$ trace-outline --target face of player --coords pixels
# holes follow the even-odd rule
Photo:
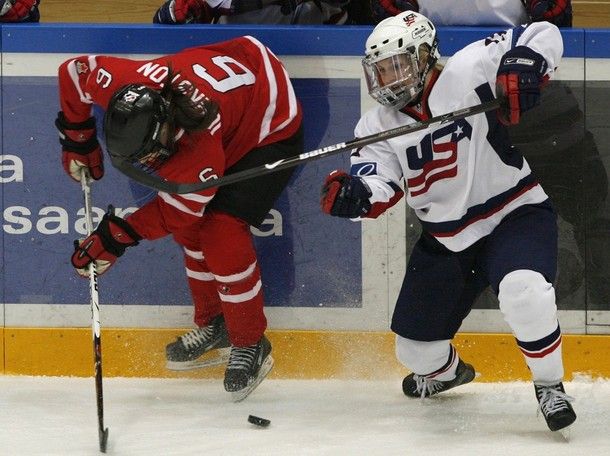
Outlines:
[[[156,136],[154,146],[149,153],[141,157],[138,161],[144,168],[153,169],[157,169],[169,155],[169,144],[170,126],[168,122],[164,122],[159,128],[159,132]]]
[[[394,55],[378,62],[374,63],[375,70],[377,77],[379,87],[386,87],[399,82],[403,84],[410,85],[417,82],[418,76],[416,68],[414,68],[413,61],[410,54],[406,54],[402,54]]]

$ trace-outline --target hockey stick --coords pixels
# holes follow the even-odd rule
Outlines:
[[[101,329],[99,307],[98,280],[95,262],[91,262],[88,267],[89,271],[90,301],[92,316],[92,327],[94,358],[94,366],[98,422],[99,448],[102,453],[106,452],[107,441],[109,432],[108,428],[104,428],[103,392],[102,379],[101,335]],[[87,235],[88,237],[93,231],[91,189],[89,179],[89,175],[86,169],[82,167],[81,172],[81,185],[84,199],[85,217]]]
[[[297,156],[258,166],[238,172],[226,175],[219,178],[197,183],[181,183],[166,181],[137,169],[125,162],[117,162],[113,161],[113,165],[129,177],[141,184],[163,192],[179,194],[198,192],[209,188],[224,186],[284,169],[298,166],[298,165],[349,150],[363,147],[367,145],[425,129],[435,124],[443,124],[478,114],[497,109],[503,104],[505,100],[497,98],[483,103],[431,118],[427,120],[394,128],[370,135],[303,153]]]

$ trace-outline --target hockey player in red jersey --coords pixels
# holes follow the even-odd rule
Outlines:
[[[82,56],[65,61],[59,68],[60,111],[56,121],[63,150],[63,167],[73,179],[80,180],[81,169],[86,168],[94,179],[101,179],[104,173],[102,152],[98,142],[92,108],[94,103],[105,109],[104,130],[107,151],[115,167],[136,180],[150,176],[156,182],[194,183],[204,181],[301,153],[303,149],[301,108],[284,67],[269,49],[252,37],[246,36],[220,43],[187,49],[177,53],[149,60],[135,60],[106,56]],[[291,177],[292,169],[247,181],[194,193],[179,194],[159,191],[155,198],[124,219],[115,216],[111,210],[103,217],[94,233],[79,244],[72,257],[73,266],[82,274],[92,260],[96,262],[98,273],[103,274],[128,247],[136,245],[143,239],[154,240],[169,235],[183,248],[186,272],[195,308],[196,328],[167,346],[168,368],[183,370],[222,361],[217,349],[231,349],[223,385],[235,400],[242,400],[264,378],[272,367],[271,346],[264,334],[267,324],[263,309],[264,301],[259,267],[249,227],[260,225]],[[213,360],[200,361],[205,353],[217,355]]]
[[[478,295],[489,286],[497,294],[501,311],[512,330],[533,377],[536,397],[550,429],[554,431],[570,425],[577,418],[562,385],[561,332],[557,318],[554,285],[557,268],[557,219],[551,203],[520,152],[510,144],[506,126],[520,122],[521,115],[538,104],[543,83],[554,74],[564,49],[558,28],[546,21],[517,27],[466,46],[441,66],[435,27],[424,15],[408,11],[380,22],[367,40],[363,67],[370,94],[380,105],[364,113],[354,132],[358,138],[505,96],[507,105],[497,112],[478,114],[455,122],[434,124],[426,130],[375,143],[352,151],[350,172],[332,171],[322,187],[321,206],[325,214],[357,220],[377,217],[406,194],[407,202],[421,223],[423,233],[413,248],[392,319],[391,329],[397,334],[396,351],[398,359],[413,372],[403,380],[403,392],[410,397],[428,397],[474,380],[474,368],[461,360],[451,342]]]

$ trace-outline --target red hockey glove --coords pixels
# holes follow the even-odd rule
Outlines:
[[[418,0],[371,0],[371,9],[374,22],[377,23],[389,17],[392,17],[404,11],[412,10],[411,11],[419,12]]]
[[[108,210],[93,233],[82,241],[75,241],[75,252],[72,254],[71,261],[78,274],[84,277],[89,277],[88,266],[91,262],[95,262],[97,274],[100,275],[107,271],[114,263],[125,251],[127,247],[134,246],[143,238],[123,219],[114,215],[114,210],[112,206],[109,206]]]
[[[204,0],[171,0],[164,3],[157,11],[153,19],[153,23],[170,24],[205,23],[209,23],[213,17],[209,7]]]
[[[92,117],[83,122],[75,123],[71,123],[67,121],[62,111],[59,111],[55,124],[59,132],[60,142],[62,146],[62,163],[65,171],[69,175],[76,181],[80,181],[81,176],[80,169],[87,168],[91,177],[96,180],[100,179],[104,176],[103,157],[102,151],[98,142],[96,132],[95,119]]]
[[[517,46],[504,54],[501,60],[497,74],[496,87],[496,94],[497,98],[506,97],[506,104],[498,110],[498,118],[502,124],[511,125],[519,123],[521,114],[539,104],[541,88],[548,79],[545,75],[547,68],[547,63],[543,56],[525,46]]]
[[[0,2],[1,5],[0,10],[0,22],[38,22],[40,17],[38,9],[39,0],[4,0]]]
[[[528,0],[526,3],[526,8],[530,17],[533,22],[546,21],[550,22],[559,27],[572,27],[572,9],[571,0]]]
[[[328,175],[322,188],[321,193],[321,207],[323,212],[333,216],[348,218],[354,218],[366,215],[371,208],[371,204],[369,199],[372,194],[368,187],[361,178],[349,175],[343,171],[335,170]]]

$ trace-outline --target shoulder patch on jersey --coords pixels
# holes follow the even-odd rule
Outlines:
[[[89,68],[87,64],[83,62],[79,61],[77,61],[76,64],[76,69],[78,74],[83,74],[89,71]]]
[[[350,171],[350,175],[362,176],[377,175],[377,164],[373,162],[363,162],[365,163],[360,163],[352,165]]]

